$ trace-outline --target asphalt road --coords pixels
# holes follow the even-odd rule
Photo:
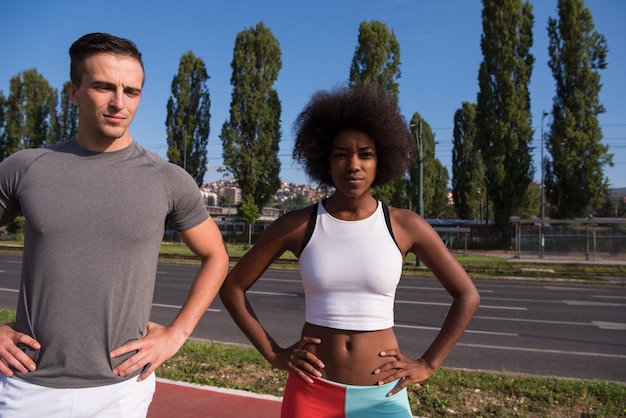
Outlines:
[[[626,286],[551,282],[476,280],[481,296],[481,306],[467,331],[442,366],[472,370],[519,373],[533,375],[593,379],[626,383]],[[451,299],[435,279],[402,277],[396,300],[396,331],[403,353],[418,358],[434,338],[445,316]],[[297,340],[304,317],[304,294],[296,272],[271,270],[249,292],[250,299],[257,313],[270,332],[280,344],[289,345]],[[159,265],[154,301],[152,320],[166,324],[171,322],[184,300],[197,266]],[[227,314],[220,301],[215,300],[193,334],[194,338],[232,343],[250,344]],[[0,254],[0,308],[15,310],[22,255]]]

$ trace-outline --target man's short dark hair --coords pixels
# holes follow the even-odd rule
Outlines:
[[[127,39],[118,37],[105,33],[96,32],[84,35],[73,43],[69,50],[71,62],[70,67],[70,79],[76,86],[80,85],[82,76],[81,67],[87,57],[98,53],[108,53],[121,56],[131,57],[136,59],[144,70],[142,56],[135,43]]]

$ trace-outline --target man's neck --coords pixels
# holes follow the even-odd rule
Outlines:
[[[133,141],[132,137],[129,135],[125,135],[119,138],[113,139],[109,139],[87,140],[79,134],[76,134],[75,140],[79,146],[89,151],[94,152],[113,152],[121,150],[129,146]]]

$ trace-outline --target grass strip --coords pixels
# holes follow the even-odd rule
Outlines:
[[[414,415],[422,417],[450,417],[454,416],[493,417],[601,417],[626,415],[626,385],[611,382],[524,376],[501,373],[474,372],[440,368],[430,379],[418,385],[412,385],[409,389],[409,399]],[[187,341],[177,354],[157,369],[157,375],[164,378],[200,384],[244,390],[262,394],[282,396],[287,372],[272,368],[254,348],[210,342]]]
[[[626,385],[612,382],[588,380],[523,376],[504,373],[484,373],[440,368],[431,378],[424,382],[409,387],[409,398],[414,415],[422,417],[451,417],[455,416],[494,417],[616,417],[626,416]],[[188,340],[178,352],[156,370],[157,376],[168,379],[218,387],[244,390],[256,393],[282,396],[287,373],[274,368],[252,347],[220,343]],[[16,316],[14,312],[0,310],[0,323],[12,322]]]

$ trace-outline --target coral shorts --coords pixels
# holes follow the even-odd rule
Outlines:
[[[412,418],[406,387],[394,396],[388,396],[388,393],[399,381],[380,386],[357,386],[341,384],[324,379],[313,377],[314,383],[308,383],[290,372],[286,385],[281,412],[281,418],[377,418],[381,417]]]

